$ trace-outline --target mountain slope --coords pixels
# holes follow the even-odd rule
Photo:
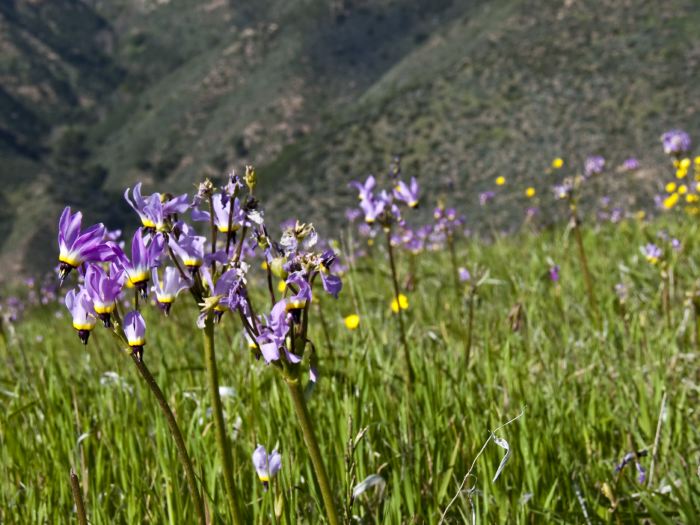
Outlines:
[[[148,189],[188,190],[203,176],[220,176],[231,168],[256,163],[269,212],[278,219],[289,213],[330,226],[353,200],[346,182],[385,169],[393,155],[401,154],[405,173],[420,178],[429,198],[445,193],[476,222],[484,220],[475,204],[477,192],[491,188],[494,176],[504,174],[508,179],[498,206],[489,210],[489,220],[506,226],[523,213],[523,186],[533,184],[543,196],[554,179],[543,174],[551,157],[563,155],[571,167],[589,154],[604,154],[613,167],[629,155],[639,155],[645,168],[635,175],[615,176],[605,190],[631,206],[648,204],[664,166],[657,136],[668,127],[684,127],[697,136],[700,84],[696,81],[700,44],[694,35],[700,21],[700,7],[691,0],[671,0],[661,12],[656,2],[599,0],[585,3],[568,0],[490,1],[322,0],[267,0],[244,6],[232,1],[158,0],[14,0],[0,6],[2,59],[0,63],[0,180],[7,189],[2,198],[0,262],[14,269],[38,270],[50,265],[55,218],[65,202],[82,208],[88,220],[106,220],[113,228],[125,225],[130,216],[120,196],[124,188],[142,179]],[[41,207],[25,204],[39,198]]]

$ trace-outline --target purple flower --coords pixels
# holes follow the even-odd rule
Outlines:
[[[661,249],[656,245],[652,243],[647,243],[644,247],[640,248],[642,253],[650,264],[657,264],[662,257],[663,253]]]
[[[72,324],[83,344],[87,344],[90,333],[96,325],[96,318],[94,315],[94,306],[85,287],[78,290],[70,290],[65,298],[65,304],[72,316]]]
[[[275,304],[271,311],[266,325],[261,328],[260,334],[257,338],[257,343],[266,362],[269,363],[280,359],[280,349],[285,347],[286,343],[286,337],[289,330],[289,325],[286,300],[284,299]],[[298,358],[294,362],[301,361]]]
[[[375,222],[378,217],[383,213],[387,203],[384,199],[361,199],[360,206],[365,216],[365,222],[370,224]]]
[[[481,206],[484,206],[490,202],[495,198],[495,193],[492,191],[486,191],[479,194],[479,202]]]
[[[258,446],[253,453],[252,458],[253,463],[259,478],[263,485],[265,491],[267,491],[271,479],[280,471],[282,464],[282,459],[280,453],[275,449],[269,455],[263,445],[258,445]]]
[[[364,183],[354,182],[356,181],[351,182],[350,185],[358,190],[358,197],[360,201],[368,200],[372,200],[373,196],[372,192],[376,184],[376,181],[373,175],[369,175]]]
[[[691,150],[692,142],[688,133],[679,129],[675,129],[668,131],[661,136],[661,139],[664,151],[668,155],[679,156],[690,151]]]
[[[573,184],[571,180],[567,179],[560,184],[554,186],[553,189],[556,198],[561,199],[565,199],[570,198],[573,192]]]
[[[638,476],[637,479],[640,484],[644,484],[646,480],[646,472],[645,470],[638,460],[639,458],[647,456],[649,453],[645,450],[635,452],[630,452],[625,455],[620,463],[616,465],[614,470],[617,475],[630,463],[634,461]]]
[[[550,280],[553,282],[558,282],[560,277],[560,266],[555,264],[550,267],[548,272],[549,274]]]
[[[134,235],[132,241],[131,259],[130,260],[122,253],[120,259],[127,276],[128,282],[139,290],[144,298],[147,294],[147,284],[150,278],[152,268],[159,266],[159,258],[163,251],[165,242],[162,233],[157,233],[144,239],[143,234],[143,228],[139,228]]]
[[[585,160],[584,167],[584,173],[585,177],[589,177],[595,175],[597,175],[603,172],[605,165],[605,159],[601,156],[590,156]]]
[[[471,276],[469,271],[465,268],[461,266],[458,270],[458,274],[460,282],[466,282],[471,280]]]
[[[638,160],[634,157],[630,157],[624,161],[622,167],[624,171],[634,171],[639,169],[640,168],[640,164]]]
[[[124,318],[124,334],[129,345],[140,361],[143,354],[143,347],[146,343],[145,337],[146,329],[146,324],[140,312],[136,311],[129,311]]]
[[[239,198],[234,198],[232,205],[229,198],[222,194],[214,194],[212,197],[212,204],[214,212],[214,223],[220,233],[229,233],[229,225],[232,231],[237,231],[246,220],[245,212],[241,208]],[[193,221],[210,221],[210,213],[207,211],[203,211],[193,207],[192,216]]]
[[[330,269],[336,260],[336,254],[331,250],[327,250],[321,257],[321,263],[319,266],[319,271],[322,281],[322,285],[325,291],[337,299],[343,285],[342,280],[336,275],[330,274]]]
[[[206,237],[187,234],[182,234],[178,240],[171,236],[169,239],[169,246],[178,257],[182,260],[183,264],[193,272],[203,264],[204,258],[204,246],[206,241]]]
[[[403,181],[399,181],[393,191],[394,197],[398,200],[402,201],[412,208],[418,207],[419,197],[419,186],[416,179],[412,177],[409,185],[406,185]]]
[[[163,275],[163,281],[160,280],[157,268],[152,268],[152,274],[153,286],[156,296],[156,300],[159,306],[166,316],[169,315],[170,308],[180,292],[190,287],[191,283],[183,278],[175,267],[169,267],[164,268]]]
[[[362,214],[360,211],[355,208],[350,208],[345,211],[345,216],[349,223],[354,223]]]
[[[141,193],[142,182],[134,186],[132,193],[133,198],[129,197],[130,188],[125,189],[124,197],[127,202],[137,213],[141,220],[143,227],[148,228],[162,230],[165,219],[174,214],[179,213],[183,213],[189,206],[186,193],[179,196],[163,202],[160,194],[156,193],[144,198]]]
[[[110,272],[109,276],[99,265],[90,265],[87,270],[85,276],[85,287],[93,303],[95,312],[102,321],[105,327],[111,327],[110,316],[116,305],[116,300],[123,288],[125,277],[123,269],[119,269],[114,262],[110,267]]]
[[[101,224],[94,225],[81,233],[82,212],[71,213],[70,207],[66,207],[61,216],[59,222],[58,242],[59,246],[59,276],[62,281],[71,270],[86,262],[103,262],[115,258],[115,246],[111,243],[104,241],[105,227]]]

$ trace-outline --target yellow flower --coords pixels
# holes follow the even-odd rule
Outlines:
[[[688,189],[686,185],[685,184],[678,186],[678,192],[681,196],[682,195],[686,194]]]
[[[394,298],[391,304],[391,309],[394,313],[398,313],[400,309],[401,310],[407,310],[409,306],[407,297],[403,294],[399,294],[398,299]]]
[[[700,166],[700,155],[695,157],[694,162],[696,166]]]
[[[679,199],[679,197],[678,193],[673,193],[663,200],[663,205],[666,209],[670,209],[674,207],[677,203]]]
[[[280,293],[284,293],[287,287],[286,281],[282,280],[280,280],[278,284],[278,290]]]
[[[644,210],[640,210],[636,212],[635,216],[637,220],[641,221],[645,219],[646,214]]]
[[[687,173],[687,169],[681,168],[679,168],[676,172],[676,178],[678,179],[682,179],[686,177],[688,172]]]
[[[690,167],[691,161],[689,158],[685,158],[680,161],[680,168],[686,170]]]
[[[687,194],[685,198],[687,203],[694,203],[700,201],[700,196],[699,196],[696,194]]]
[[[344,323],[347,329],[351,330],[355,330],[359,326],[360,322],[360,318],[359,315],[355,314],[350,314],[344,318]]]
[[[498,176],[495,181],[496,185],[501,186],[505,184],[505,177],[501,176]]]
[[[558,157],[554,159],[553,160],[551,164],[552,168],[557,169],[558,169],[562,168],[564,164],[564,160],[561,158]]]
[[[268,269],[268,265],[266,261],[262,261],[261,265],[261,269],[266,270]]]
[[[535,196],[536,192],[536,190],[532,187],[528,187],[525,192],[526,197],[531,198]]]
[[[665,188],[666,192],[671,193],[673,193],[676,189],[677,186],[675,182],[670,182],[666,184]]]

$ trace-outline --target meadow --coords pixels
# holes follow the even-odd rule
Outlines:
[[[698,225],[684,216],[649,223],[631,220],[585,228],[584,239],[597,296],[600,320],[591,315],[570,229],[558,228],[485,240],[463,239],[456,244],[456,260],[482,279],[474,294],[472,348],[468,357],[465,345],[471,284],[455,287],[449,253],[443,250],[396,257],[409,305],[403,312],[416,378],[408,384],[391,302],[390,276],[385,253],[378,247],[348,265],[340,298],[324,297],[311,309],[324,317],[309,328],[320,359],[318,383],[305,389],[339,513],[347,523],[440,523],[514,523],[697,523],[700,500],[698,476],[698,316],[692,300],[697,293]],[[35,309],[4,335],[0,425],[0,520],[4,523],[67,523],[76,521],[68,471],[77,471],[90,523],[195,523],[185,483],[165,421],[126,353],[103,330],[96,329],[85,349],[71,328],[68,312],[49,306]],[[238,318],[224,315],[217,336],[220,384],[234,467],[246,523],[320,523],[325,519],[320,494],[284,382],[264,361],[251,357]],[[211,413],[205,389],[202,348],[191,305],[183,298],[174,304],[169,319],[153,308],[143,310],[149,329],[144,356],[174,409],[204,491],[205,504],[213,523],[229,522]],[[669,322],[664,321],[659,271],[638,249],[663,230],[683,241],[672,261]],[[283,466],[265,492],[249,458],[258,443],[280,450]],[[614,470],[628,452],[636,452],[646,478],[641,484],[633,461],[618,473]],[[494,435],[511,449],[499,478],[492,480],[505,453],[489,432],[516,418]],[[375,484],[353,498],[352,489],[369,476]],[[345,315],[359,314],[359,327],[350,331],[343,322]],[[554,263],[559,267],[556,282],[549,273]]]

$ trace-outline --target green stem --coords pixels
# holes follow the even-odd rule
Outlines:
[[[219,392],[219,388],[214,339],[214,318],[210,314],[205,321],[204,336],[204,344],[205,362],[208,378],[208,383],[216,432],[216,439],[218,450],[223,462],[223,472],[228,501],[234,525],[240,525],[244,524],[239,507],[233,476],[232,459],[230,445],[227,439],[225,423],[223,415],[223,409]]]
[[[312,422],[304,397],[304,395],[298,379],[288,378],[284,378],[287,385],[293,401],[295,412],[299,421],[307,448],[311,457],[312,463],[321,492],[328,520],[331,525],[339,525],[340,523],[334,501],[325,467],[317,440],[316,439]]]
[[[203,501],[197,487],[196,476],[181,432],[176,419],[164,395],[156,381],[143,361],[138,358],[136,354],[132,354],[131,357],[139,372],[154,395],[165,417],[171,433],[175,442],[178,453],[179,459],[185,471],[189,491],[195,507],[200,525],[205,525],[206,520]]]
[[[79,525],[88,525],[88,521],[80,486],[79,479],[75,473],[71,468],[70,475],[70,480],[72,493],[76,507],[76,512]]]
[[[407,383],[412,385],[415,375],[411,360],[409,347],[407,341],[403,319],[399,300],[400,292],[396,268],[392,245],[391,242],[391,232],[387,230],[386,234],[387,244],[387,248],[389,256],[394,292],[394,298],[397,302],[398,309],[396,313],[399,326],[401,342],[403,347],[407,370]]]
[[[475,299],[475,290],[471,287],[469,292],[468,309],[468,318],[466,342],[465,344],[466,350],[465,352],[466,356],[465,370],[469,368],[473,334],[474,305]]]
[[[456,293],[459,298],[461,295],[461,288],[459,278],[459,274],[457,262],[456,252],[454,243],[454,239],[452,235],[447,235],[447,241],[449,249],[453,276],[455,294]]]

